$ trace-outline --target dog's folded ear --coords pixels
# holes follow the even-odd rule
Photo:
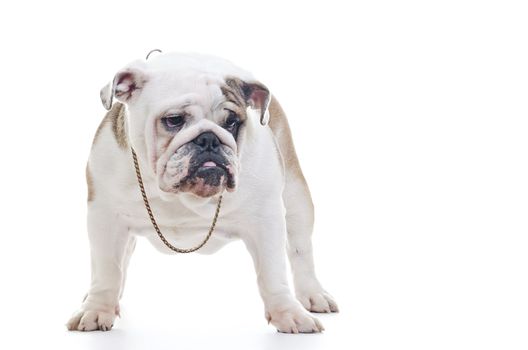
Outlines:
[[[261,125],[266,125],[269,121],[269,114],[268,109],[271,98],[270,99],[271,95],[267,87],[262,84],[258,82],[250,82],[242,84],[242,87],[246,100],[250,107],[259,111],[260,115],[260,121]]]
[[[114,98],[119,101],[125,103],[129,103],[139,95],[144,85],[147,81],[147,76],[140,62],[137,62],[129,65],[121,70],[115,75],[114,79],[102,88],[100,92],[100,95],[103,106],[108,110],[110,110],[112,106]]]

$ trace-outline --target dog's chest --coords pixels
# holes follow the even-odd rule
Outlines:
[[[163,235],[171,244],[179,248],[191,248],[201,243],[207,235],[211,227],[215,213],[216,207],[215,203],[210,203],[196,207],[192,210],[180,203],[168,203],[159,199],[150,201],[150,205],[155,219]],[[170,249],[164,245],[153,226],[149,216],[142,202],[123,213],[123,218],[127,221],[131,233],[146,237],[160,252],[171,253]],[[198,251],[202,253],[211,253],[217,250],[226,244],[238,238],[238,235],[233,228],[232,219],[232,215],[224,215],[221,210],[213,233],[210,239],[204,247]]]

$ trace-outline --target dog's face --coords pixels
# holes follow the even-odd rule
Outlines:
[[[127,106],[130,142],[148,161],[154,173],[160,189],[163,193],[189,192],[201,197],[213,196],[225,190],[233,191],[237,188],[241,151],[249,130],[258,123],[249,109],[260,110],[260,124],[267,123],[267,111],[270,95],[266,87],[252,79],[247,73],[220,59],[205,56],[193,57],[176,54],[166,54],[147,61],[136,61],[117,73],[112,83],[102,89],[101,96],[105,107],[111,107],[112,96]]]

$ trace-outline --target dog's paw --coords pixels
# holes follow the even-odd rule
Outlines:
[[[294,304],[294,305],[284,308],[266,311],[266,318],[268,322],[275,326],[279,332],[286,333],[313,333],[322,332],[324,328],[319,320],[311,315],[299,305]]]
[[[73,330],[84,331],[94,331],[96,330],[107,331],[112,329],[116,316],[116,312],[109,312],[98,310],[92,310],[88,309],[86,310],[81,310],[75,313],[66,324],[67,329],[71,331]]]
[[[318,313],[322,313],[339,312],[337,304],[331,295],[325,291],[321,288],[317,288],[315,289],[298,291],[296,294],[298,300],[299,300],[306,310]]]

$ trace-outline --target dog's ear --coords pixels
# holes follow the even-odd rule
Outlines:
[[[222,88],[224,94],[227,96],[234,94],[241,97],[244,100],[245,104],[253,109],[258,110],[260,115],[260,123],[263,125],[267,125],[269,118],[269,114],[268,109],[271,98],[271,95],[267,87],[261,83],[256,81],[244,81],[238,78],[228,77],[230,78],[226,78],[226,83],[227,87]]]
[[[100,95],[103,106],[108,110],[110,110],[112,106],[114,98],[123,103],[129,103],[139,95],[144,85],[147,81],[147,76],[143,67],[139,64],[132,64],[120,70],[115,76],[114,79],[102,88],[100,92]]]
[[[267,125],[269,121],[269,113],[268,109],[271,99],[271,95],[267,87],[259,82],[250,82],[242,84],[242,89],[247,102],[250,107],[259,111],[260,117],[260,121],[261,125]]]

